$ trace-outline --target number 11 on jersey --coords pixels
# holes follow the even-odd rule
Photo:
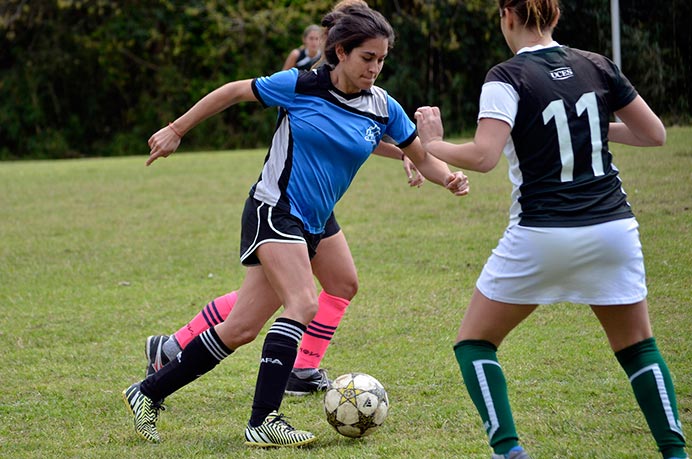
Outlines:
[[[569,182],[573,180],[574,160],[574,155],[565,104],[562,99],[557,99],[548,104],[542,113],[545,126],[554,118],[557,131],[562,168],[561,177],[561,182]],[[604,175],[603,163],[601,154],[602,146],[602,139],[600,129],[600,120],[595,92],[590,92],[582,95],[576,103],[577,116],[581,117],[585,110],[589,124],[592,149],[591,158],[592,170],[595,177]]]

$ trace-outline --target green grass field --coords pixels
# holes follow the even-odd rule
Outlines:
[[[286,398],[282,408],[296,427],[310,429],[320,438],[314,446],[300,450],[251,450],[243,445],[243,430],[249,414],[262,338],[238,351],[214,371],[170,397],[159,423],[162,444],[149,445],[135,435],[131,419],[121,399],[121,390],[144,375],[143,341],[148,334],[173,333],[212,298],[239,286],[244,273],[237,259],[241,206],[262,165],[264,150],[179,154],[145,169],[145,141],[140,156],[108,159],[0,163],[0,458],[84,457],[102,458],[488,458],[490,454],[480,422],[463,386],[452,351],[453,340],[476,277],[506,226],[509,195],[505,161],[489,175],[471,174],[472,195],[460,199],[429,183],[420,189],[408,189],[398,163],[377,157],[367,162],[336,211],[359,267],[360,287],[323,362],[332,377],[351,371],[370,372],[387,387],[391,402],[390,417],[378,433],[359,441],[338,436],[324,420],[320,397]],[[656,448],[631,393],[626,376],[613,357],[602,331],[586,306],[562,304],[542,307],[508,338],[498,353],[506,374],[520,437],[534,458],[656,459]],[[667,146],[651,150],[612,146],[627,192],[638,217],[647,265],[651,314],[655,334],[675,378],[682,421],[688,435],[692,435],[692,252],[692,128],[670,128]]]

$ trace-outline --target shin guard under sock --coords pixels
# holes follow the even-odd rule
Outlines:
[[[140,389],[143,394],[155,401],[161,400],[211,370],[222,360],[233,352],[225,346],[212,327],[191,341],[185,349],[159,371],[150,376],[141,383]]]
[[[319,368],[325,353],[336,330],[349,304],[349,300],[334,296],[322,291],[318,298],[319,307],[316,315],[308,325],[302,340],[294,366],[296,369],[307,368]]]
[[[251,426],[256,427],[260,425],[271,411],[278,410],[281,404],[286,386],[297,352],[297,347],[306,328],[303,324],[290,319],[279,317],[271,326],[265,338],[256,385],[250,421]]]
[[[204,331],[222,322],[227,318],[237,299],[237,292],[234,291],[217,298],[209,303],[187,324],[181,328],[173,335],[182,350],[197,336]]]
[[[684,449],[685,443],[677,408],[675,391],[668,368],[657,347],[655,339],[652,337],[621,350],[614,354],[628,376],[637,401],[644,415],[658,447],[664,458],[673,457],[686,457]]]
[[[496,356],[497,349],[491,342],[479,340],[464,340],[457,343],[454,347],[456,358],[469,394],[481,417],[488,436],[490,445],[496,454],[505,454],[512,448],[518,445],[518,439],[507,393],[506,381]]]

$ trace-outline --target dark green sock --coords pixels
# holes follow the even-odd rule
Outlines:
[[[518,445],[518,439],[507,393],[506,381],[496,356],[497,349],[491,342],[479,340],[464,340],[457,343],[454,347],[456,358],[469,394],[480,415],[489,438],[490,445],[496,454],[505,454],[512,448]]]
[[[658,447],[664,458],[676,457],[685,458],[685,441],[679,420],[674,387],[668,368],[657,347],[655,339],[651,337],[615,353],[616,357],[628,376],[637,401],[644,415]]]

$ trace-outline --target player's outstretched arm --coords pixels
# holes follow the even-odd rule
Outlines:
[[[150,148],[150,156],[146,163],[147,167],[160,157],[166,157],[176,151],[182,138],[187,132],[206,119],[240,102],[257,100],[252,90],[251,79],[228,83],[207,94],[183,115],[158,131],[150,137],[148,144]]]
[[[407,177],[409,186],[414,187],[420,187],[425,182],[425,178],[416,168],[412,161],[404,154],[402,150],[393,144],[381,141],[372,153],[381,156],[393,159],[402,160],[403,164],[403,168]]]
[[[469,191],[469,186],[468,179],[462,171],[451,172],[447,164],[428,153],[424,150],[419,137],[416,137],[412,143],[403,149],[404,153],[411,159],[417,169],[429,180],[444,187],[457,196],[465,196]]]
[[[483,118],[479,121],[473,141],[462,144],[454,144],[443,140],[444,131],[440,114],[438,107],[420,107],[415,114],[419,134],[425,150],[446,163],[463,169],[481,172],[487,172],[493,169],[498,163],[511,132],[510,126],[503,121],[489,118]]]

